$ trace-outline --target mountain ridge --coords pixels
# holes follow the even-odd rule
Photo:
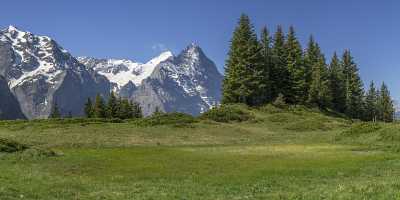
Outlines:
[[[139,101],[145,115],[149,115],[157,108],[166,112],[178,111],[196,115],[209,109],[220,102],[219,92],[222,82],[222,76],[218,71],[215,65],[204,53],[198,45],[191,44],[176,56],[170,51],[164,52],[145,63],[141,63],[126,59],[101,59],[86,57],[75,57],[50,37],[36,35],[9,25],[8,29],[0,30],[0,75],[5,77],[10,90],[17,100],[23,113],[28,119],[47,118],[52,108],[56,103],[64,116],[70,113],[75,116],[83,116],[83,106],[87,98],[93,98],[97,94],[101,94],[106,98],[112,90],[119,96],[135,101]]]

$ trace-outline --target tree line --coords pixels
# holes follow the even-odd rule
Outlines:
[[[121,97],[117,98],[113,91],[111,93],[107,102],[104,100],[100,94],[96,95],[94,102],[88,97],[87,101],[84,106],[84,113],[87,118],[117,118],[122,119],[141,118],[143,117],[141,108],[139,103],[130,101],[127,99]]]
[[[123,119],[142,118],[143,116],[141,108],[139,103],[130,101],[121,97],[117,98],[113,91],[111,92],[109,97],[106,102],[101,95],[97,94],[93,102],[89,97],[84,106],[84,113],[87,118],[116,118]],[[57,103],[55,103],[52,108],[49,118],[61,118],[62,116]],[[65,117],[73,117],[70,113]]]
[[[225,76],[223,82],[222,103],[242,103],[252,106],[258,106],[282,99],[288,104],[297,104],[317,107],[321,109],[330,109],[344,114],[351,118],[372,121],[378,120],[388,122],[393,121],[394,111],[393,101],[386,84],[382,83],[380,89],[376,89],[373,81],[368,91],[364,93],[363,84],[358,71],[358,67],[349,50],[345,50],[341,58],[335,52],[328,64],[318,43],[310,36],[307,46],[304,50],[296,36],[295,29],[291,26],[287,34],[284,33],[282,26],[278,26],[276,31],[272,36],[266,27],[262,28],[260,37],[256,34],[248,16],[243,14],[240,18],[231,40],[229,53],[225,68]]]

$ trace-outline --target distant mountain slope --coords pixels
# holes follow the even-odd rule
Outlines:
[[[0,119],[24,119],[26,118],[22,112],[20,108],[20,106],[17,100],[13,95],[9,89],[8,84],[4,77],[0,76]]]
[[[47,118],[53,105],[58,104],[62,114],[66,115],[70,113],[75,116],[83,115],[83,106],[87,98],[92,98],[98,93],[107,97],[110,91],[115,91],[117,95],[139,102],[145,115],[151,114],[157,107],[163,111],[170,112],[177,111],[196,115],[209,109],[219,103],[221,97],[220,93],[222,78],[215,65],[204,53],[199,46],[192,44],[175,57],[171,52],[165,52],[145,63],[136,62],[129,60],[107,59],[100,59],[85,57],[75,58],[55,41],[47,36],[40,36],[20,30],[15,27],[11,26],[6,29],[0,31],[0,76],[3,76],[23,113],[28,119]]]
[[[209,109],[220,102],[220,92],[222,80],[222,76],[218,71],[214,63],[206,56],[198,45],[191,44],[177,56],[173,56],[172,52],[165,52],[145,64],[135,62],[129,60],[107,59],[99,59],[84,57],[79,58],[80,62],[83,64],[108,78],[113,85],[113,90],[121,96],[139,102],[145,115],[151,114],[157,107],[161,110],[168,112],[178,111],[196,115]]]
[[[107,79],[91,70],[86,69],[84,65],[80,64],[75,58],[50,38],[45,36],[38,36],[31,33],[22,31],[12,26],[4,30],[0,31],[0,75],[5,77],[11,90],[17,99],[25,116],[30,119],[41,118],[47,118],[50,113],[52,106],[57,102],[63,114],[70,113],[74,115],[82,115],[82,107],[85,101],[88,97],[92,97],[97,93],[102,93],[106,94],[109,91],[110,85]]]

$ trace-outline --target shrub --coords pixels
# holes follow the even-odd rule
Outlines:
[[[284,111],[284,110],[275,106],[271,104],[267,104],[267,105],[262,106],[257,109],[260,110],[261,112],[270,113],[268,114],[280,113]]]
[[[286,108],[287,106],[286,101],[283,95],[280,93],[276,99],[274,100],[272,104],[276,107],[281,108]]]
[[[197,121],[196,120],[193,116],[187,114],[174,112],[176,113],[158,113],[149,117],[135,120],[131,122],[139,126],[148,126],[167,125],[173,125],[179,127],[184,127]]]
[[[9,153],[20,152],[25,150],[29,148],[29,146],[22,144],[11,140],[5,139],[1,139],[0,137],[0,152]]]
[[[353,137],[357,137],[364,134],[367,134],[375,132],[381,129],[382,128],[381,124],[377,123],[361,122],[362,123],[357,123],[353,125],[347,130],[342,133],[343,136]]]
[[[240,122],[252,120],[255,118],[248,110],[248,107],[244,105],[237,104],[234,104],[230,105],[222,105],[218,107],[216,107],[204,113],[199,117],[202,119],[206,119],[218,122],[228,123],[229,122]]]

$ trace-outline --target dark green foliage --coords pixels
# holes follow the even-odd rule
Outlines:
[[[61,118],[61,114],[59,110],[58,104],[56,103],[55,102],[52,108],[51,112],[49,116],[49,118]]]
[[[119,109],[120,104],[117,99],[113,91],[110,93],[110,97],[109,97],[106,109],[106,117],[111,118],[117,118],[118,116],[117,114],[120,109],[120,107]]]
[[[199,117],[202,119],[206,119],[218,122],[228,123],[231,122],[239,122],[248,121],[254,119],[254,116],[250,113],[246,107],[247,106],[241,105],[232,104],[230,105],[222,105],[218,107],[216,107],[204,113]]]
[[[16,142],[11,140],[5,139],[0,138],[0,153],[2,152],[6,153],[10,153],[19,152],[23,151],[29,148],[29,146]]]
[[[95,119],[96,118],[105,118],[106,116],[106,107],[103,99],[100,94],[97,94],[95,100],[93,111]]]
[[[261,96],[261,101],[269,103],[273,100],[273,95],[272,90],[274,82],[272,81],[271,76],[273,69],[272,51],[271,47],[271,43],[272,39],[269,35],[268,28],[264,27],[261,32],[260,44],[261,48],[261,53],[263,58],[263,62],[262,62],[264,70],[263,69],[264,74],[264,78],[263,81],[265,85],[264,91],[262,97]]]
[[[318,44],[317,43],[313,43],[314,46],[312,47],[313,51],[309,53],[311,58],[314,58],[308,61],[308,63],[311,67],[312,71],[311,76],[311,80],[310,85],[308,91],[308,97],[307,102],[309,105],[316,106],[321,109],[324,109],[330,106],[331,96],[330,96],[328,76],[327,68],[324,55],[322,53]],[[311,55],[311,53],[316,55]]]
[[[223,103],[244,103],[250,105],[258,105],[264,102],[262,100],[267,86],[265,83],[265,76],[264,67],[262,62],[263,58],[260,49],[259,43],[253,27],[248,16],[243,14],[240,19],[238,25],[235,30],[231,42],[225,69],[225,75],[223,83]]]
[[[343,113],[345,111],[346,97],[346,82],[343,68],[337,55],[336,52],[335,52],[332,58],[331,62],[329,66],[329,90],[332,98],[331,101],[331,107],[334,111]]]
[[[307,87],[305,77],[305,68],[303,60],[303,53],[302,48],[299,41],[297,40],[294,28],[290,26],[285,45],[286,57],[287,68],[289,73],[288,86],[288,91],[285,92],[286,101],[291,104],[297,104],[304,103],[306,100],[305,95],[307,91]]]
[[[346,115],[352,118],[361,119],[363,114],[363,98],[364,94],[363,85],[358,72],[358,68],[354,61],[352,55],[351,57],[350,51],[346,50],[343,55],[342,62],[343,67],[346,80],[346,98],[345,111]]]
[[[131,105],[133,113],[132,117],[135,118],[143,118],[143,115],[141,107],[139,103],[135,102],[131,102]]]
[[[186,126],[196,122],[197,120],[192,116],[187,114],[181,113],[158,113],[160,114],[153,115],[149,117],[140,119],[133,121],[133,123],[139,126],[149,126],[168,125],[172,125],[176,127],[186,127]]]
[[[89,98],[88,98],[84,106],[84,112],[86,117],[89,118],[93,118],[94,116],[94,110],[92,100]]]
[[[281,108],[286,108],[287,106],[286,101],[284,96],[280,93],[277,98],[276,98],[272,104],[276,107]]]
[[[378,107],[378,112],[379,120],[386,122],[392,122],[394,119],[394,114],[395,110],[394,108],[393,101],[390,96],[390,93],[385,83],[382,83],[382,86],[381,86],[379,95],[377,103],[378,104],[377,109]]]
[[[270,78],[273,83],[272,90],[272,98],[275,99],[279,94],[283,94],[284,96],[288,95],[289,89],[290,78],[289,73],[287,66],[287,62],[286,57],[287,56],[285,46],[285,38],[284,33],[281,26],[278,26],[273,38],[272,57],[273,66]]]
[[[373,81],[371,81],[370,86],[365,98],[365,113],[364,120],[369,121],[377,121],[378,115],[378,94]]]
[[[135,102],[131,102],[127,99],[117,98],[112,91],[108,100],[107,105],[105,105],[104,101],[100,95],[96,95],[96,100],[94,105],[92,105],[90,98],[85,105],[85,114],[87,118],[102,118],[119,119],[123,119],[142,118],[143,116],[141,108],[139,103]]]

